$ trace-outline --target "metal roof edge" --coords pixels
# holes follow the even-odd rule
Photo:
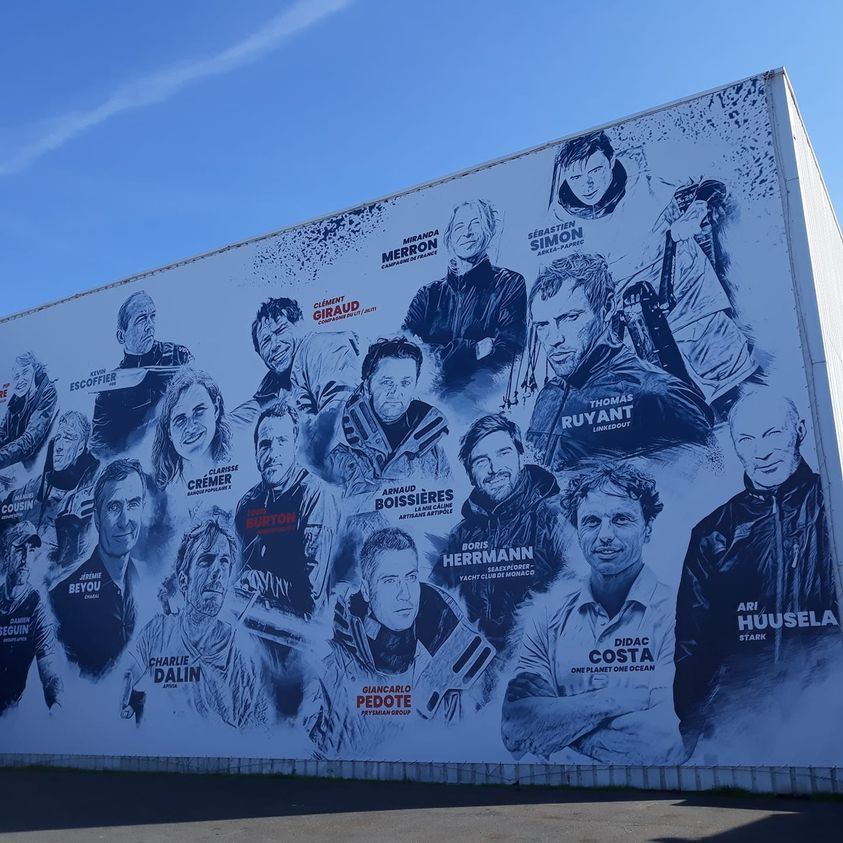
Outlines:
[[[83,297],[109,289],[121,286],[222,253],[266,240],[290,231],[343,215],[357,209],[393,200],[535,153],[586,133],[596,131],[663,111],[754,79],[762,78],[767,79],[780,74],[784,76],[789,88],[789,81],[783,66],[758,73],[622,117],[567,134],[557,138],[517,152],[508,154],[485,162],[405,189],[401,191],[359,203],[262,234],[229,244],[92,288],[14,313],[0,318],[0,324],[10,321]]]

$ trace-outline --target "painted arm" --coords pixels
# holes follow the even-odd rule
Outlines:
[[[511,362],[515,357],[523,352],[526,343],[527,309],[527,294],[524,278],[519,274],[504,270],[507,274],[507,280],[501,295],[492,302],[497,319],[491,358],[494,363],[503,364]]]
[[[668,765],[682,763],[687,755],[676,727],[676,719],[669,695],[659,695],[659,701],[643,710],[628,712],[606,722],[576,743],[575,748],[601,763],[614,764],[639,764]]]
[[[322,487],[313,492],[313,501],[311,505],[305,504],[305,509],[310,511],[304,530],[304,537],[306,560],[314,605],[317,612],[326,599],[332,566],[335,534],[339,520],[339,508],[331,490],[326,487]]]
[[[624,689],[620,692],[603,688],[591,689],[567,696],[558,696],[543,678],[535,674],[519,673],[508,685],[502,713],[502,735],[505,746],[513,753],[530,753],[546,757],[572,744],[579,738],[593,731],[606,719],[616,717],[633,709],[645,707],[649,702],[649,691],[638,689]]]
[[[688,750],[692,751],[704,727],[706,701],[715,683],[719,667],[719,659],[715,645],[712,627],[718,621],[713,617],[711,589],[717,587],[716,579],[712,581],[711,570],[704,549],[705,539],[696,528],[692,533],[684,561],[676,608],[674,698],[675,709],[680,721],[680,729]]]
[[[130,719],[135,718],[136,712],[131,703],[132,694],[136,685],[143,677],[145,672],[137,663],[134,659],[130,659],[129,664],[124,674],[123,681],[123,690],[121,698],[121,717],[124,719]]]
[[[437,353],[443,366],[455,371],[460,371],[467,367],[469,371],[476,367],[478,342],[469,339],[454,337],[446,342],[438,341],[431,336],[430,326],[431,318],[429,312],[431,305],[429,287],[424,287],[418,291],[410,305],[402,327],[413,334]]]
[[[408,309],[402,328],[416,336],[423,341],[433,345],[433,343],[429,343],[427,327],[427,319],[428,287],[422,287],[415,295]]]
[[[602,763],[665,764],[678,764],[685,760],[687,753],[684,749],[678,726],[678,719],[673,709],[672,690],[674,671],[674,652],[675,630],[672,621],[665,630],[655,667],[654,676],[658,676],[659,685],[650,691],[648,707],[640,710],[629,711],[608,721],[580,740],[576,746],[578,750]]]
[[[133,695],[135,687],[146,674],[151,652],[151,640],[154,634],[155,618],[141,631],[136,645],[130,656],[126,660],[126,668],[123,678],[123,687],[121,697],[121,718],[126,719],[135,719],[140,720],[141,712],[134,704]]]
[[[55,657],[57,650],[54,632],[53,628],[48,621],[46,613],[40,601],[33,618],[34,631],[36,638],[35,650],[37,665],[46,704],[50,708],[61,702],[63,687],[57,668]]]
[[[359,356],[355,335],[347,332],[314,337],[296,354],[290,374],[292,395],[297,409],[302,413],[315,416],[329,407],[340,413],[342,405],[357,385],[360,377]]]
[[[261,407],[259,402],[253,398],[240,404],[228,413],[228,417],[231,423],[241,428],[252,427],[256,421],[261,411]]]

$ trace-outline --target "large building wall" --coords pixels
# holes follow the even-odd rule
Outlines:
[[[843,680],[834,548],[840,481],[833,413],[840,348],[831,326],[841,307],[829,207],[813,212],[817,193],[803,140],[791,141],[783,75],[773,72],[687,99],[396,195],[0,321],[0,733],[4,752],[19,758],[246,758],[264,768],[280,758],[310,772],[395,776],[404,764],[511,778],[540,771],[673,770],[707,783],[711,770],[839,767],[843,743],[835,712]]]
[[[828,466],[826,496],[830,523],[837,550],[836,557],[839,567],[843,562],[840,550],[843,545],[843,491],[838,483],[841,447],[843,443],[843,259],[843,236],[788,77],[782,73],[773,79],[770,88],[771,109],[778,119],[775,123],[779,146],[778,153],[785,213],[788,220],[789,248],[799,304],[805,362],[811,373],[808,386],[811,391],[814,423],[820,432],[819,457]]]

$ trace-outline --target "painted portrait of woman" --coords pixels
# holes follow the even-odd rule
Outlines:
[[[223,397],[215,380],[208,374],[198,369],[186,368],[173,378],[168,387],[157,423],[152,453],[153,476],[159,489],[165,490],[175,482],[185,483],[192,479],[203,476],[212,468],[227,460],[230,450],[231,433],[226,417]]]

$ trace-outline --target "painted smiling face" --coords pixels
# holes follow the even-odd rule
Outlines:
[[[468,261],[475,259],[484,253],[488,245],[486,234],[477,208],[469,204],[459,208],[454,215],[451,227],[450,242],[453,253],[461,259]]]
[[[641,562],[644,544],[649,541],[651,529],[645,520],[640,502],[632,498],[623,490],[611,484],[589,491],[580,503],[577,512],[577,530],[579,542],[584,555],[592,569],[604,576],[614,576]]]
[[[256,331],[256,337],[259,353],[267,368],[276,373],[282,375],[288,372],[292,365],[298,334],[297,325],[289,321],[285,315],[281,314],[276,318],[269,318],[261,320]]]
[[[213,440],[219,415],[219,409],[214,403],[206,388],[198,383],[194,383],[182,392],[175,404],[170,415],[169,433],[171,441],[175,450],[184,461],[197,460],[208,451]]]
[[[12,390],[14,395],[21,397],[25,397],[30,391],[34,383],[35,375],[34,369],[31,364],[18,359],[14,364],[12,372]]]
[[[469,463],[470,476],[474,485],[495,503],[502,501],[510,495],[518,481],[521,471],[521,456],[512,438],[504,431],[496,431],[481,438],[471,451]]]

